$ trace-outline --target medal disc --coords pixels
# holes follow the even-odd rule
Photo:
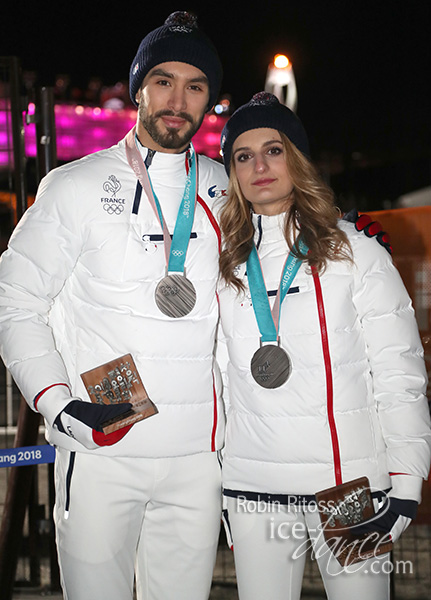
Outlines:
[[[155,293],[155,301],[160,311],[171,318],[179,318],[184,316],[191,312],[195,305],[196,301],[196,291],[191,281],[181,274],[171,274],[164,277],[158,284]]]
[[[291,374],[291,362],[289,357],[285,350],[279,346],[275,345],[266,345],[260,347],[254,354],[251,360],[251,373],[256,382],[263,387],[271,389],[279,387],[285,383]]]

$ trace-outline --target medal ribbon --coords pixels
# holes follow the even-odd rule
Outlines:
[[[135,127],[126,135],[126,153],[128,161],[146,194],[155,214],[159,221],[163,232],[165,255],[168,272],[178,272],[183,273],[187,250],[193,225],[196,202],[197,182],[197,164],[195,151],[192,143],[186,154],[186,182],[182,200],[178,212],[172,240],[165,222],[160,204],[152,186],[148,171],[137,145]]]
[[[281,305],[301,265],[302,261],[290,252],[284,264],[275,302],[271,312],[269,301],[259,257],[255,245],[254,245],[247,261],[247,273],[254,312],[260,333],[262,342],[277,342],[278,338],[280,311]],[[299,238],[298,248],[301,253],[306,254],[308,249],[303,241]]]

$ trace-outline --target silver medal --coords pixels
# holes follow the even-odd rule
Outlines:
[[[292,368],[290,358],[283,348],[277,345],[263,345],[255,352],[251,360],[251,373],[256,382],[263,387],[271,389],[279,387],[285,383],[290,376]]]
[[[184,316],[191,312],[195,305],[196,301],[196,291],[191,281],[181,274],[171,274],[164,277],[157,285],[155,293],[155,301],[160,311],[164,314],[172,318],[179,318]]]

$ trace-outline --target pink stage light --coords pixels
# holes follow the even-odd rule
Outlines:
[[[136,110],[129,108],[117,111],[98,107],[86,107],[78,105],[66,105],[57,104],[55,108],[57,155],[60,162],[65,162],[76,159],[101,149],[108,148],[120,141],[136,123]],[[193,139],[196,151],[212,158],[219,158],[221,132],[228,116],[205,115],[202,126]],[[7,107],[3,105],[0,109],[0,167],[5,167],[8,162],[8,146],[11,142],[11,137],[7,122]],[[33,158],[36,154],[36,133],[34,124],[25,125],[25,143],[27,156]],[[29,114],[34,114],[35,108],[33,103],[29,107]]]

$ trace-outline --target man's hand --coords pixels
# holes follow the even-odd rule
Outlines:
[[[74,399],[59,413],[54,422],[54,426],[61,432],[76,440],[89,449],[95,449],[101,446],[112,445],[122,439],[133,425],[126,426],[105,436],[102,430],[102,424],[107,421],[113,418],[126,413],[133,407],[130,403],[122,403],[109,405],[105,404],[97,404]]]
[[[345,214],[341,219],[354,223],[355,227],[358,232],[362,231],[369,238],[375,237],[380,244],[392,255],[392,247],[390,243],[390,237],[388,233],[382,230],[381,224],[377,221],[373,221],[369,215],[364,213],[359,216],[357,209],[352,209],[350,212]]]
[[[356,535],[361,535],[377,531],[389,534],[392,542],[396,542],[408,526],[413,518],[415,518],[418,506],[418,502],[412,500],[408,500],[391,497],[387,497],[383,505],[374,517],[359,525],[351,527],[351,532]]]

